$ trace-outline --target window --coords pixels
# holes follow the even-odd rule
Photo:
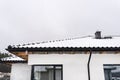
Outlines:
[[[120,80],[120,64],[108,64],[104,65],[104,70],[105,80]]]
[[[32,75],[31,80],[62,80],[62,65],[33,65],[32,68]]]

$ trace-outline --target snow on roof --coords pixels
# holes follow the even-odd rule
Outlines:
[[[95,38],[91,36],[87,36],[87,37],[76,38],[70,39],[60,40],[52,41],[37,43],[27,44],[15,46],[11,46],[17,48],[50,48],[57,47],[61,48],[62,47],[66,48],[69,47],[67,48],[71,47],[75,48],[73,47],[120,47],[120,37],[105,38],[103,39],[95,39]]]
[[[16,56],[15,57],[11,56],[13,57],[7,57],[0,59],[3,61],[23,61],[25,60],[21,58]]]

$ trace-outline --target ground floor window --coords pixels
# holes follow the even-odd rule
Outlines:
[[[104,70],[105,80],[120,80],[120,64],[108,64],[104,65]]]
[[[62,80],[62,74],[63,76],[62,71],[62,65],[33,65],[32,68],[32,73],[31,77],[32,75],[31,80]]]

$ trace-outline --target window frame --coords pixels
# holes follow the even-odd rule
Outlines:
[[[54,79],[52,80],[56,80],[56,76],[55,75],[56,71],[54,70],[56,70],[55,67],[60,66],[61,68],[61,80],[63,80],[63,65],[61,64],[43,64],[39,65],[32,65],[31,72],[31,80],[34,80],[34,67],[37,66],[53,66],[53,70],[54,74],[53,75]]]
[[[104,72],[105,70],[104,66],[120,66],[120,64],[103,64],[103,68]],[[106,80],[105,77],[105,71],[104,74],[104,79]]]

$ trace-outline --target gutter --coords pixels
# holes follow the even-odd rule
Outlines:
[[[92,53],[91,49],[90,52],[87,65],[88,75],[88,80],[91,80],[90,73],[90,64]]]

